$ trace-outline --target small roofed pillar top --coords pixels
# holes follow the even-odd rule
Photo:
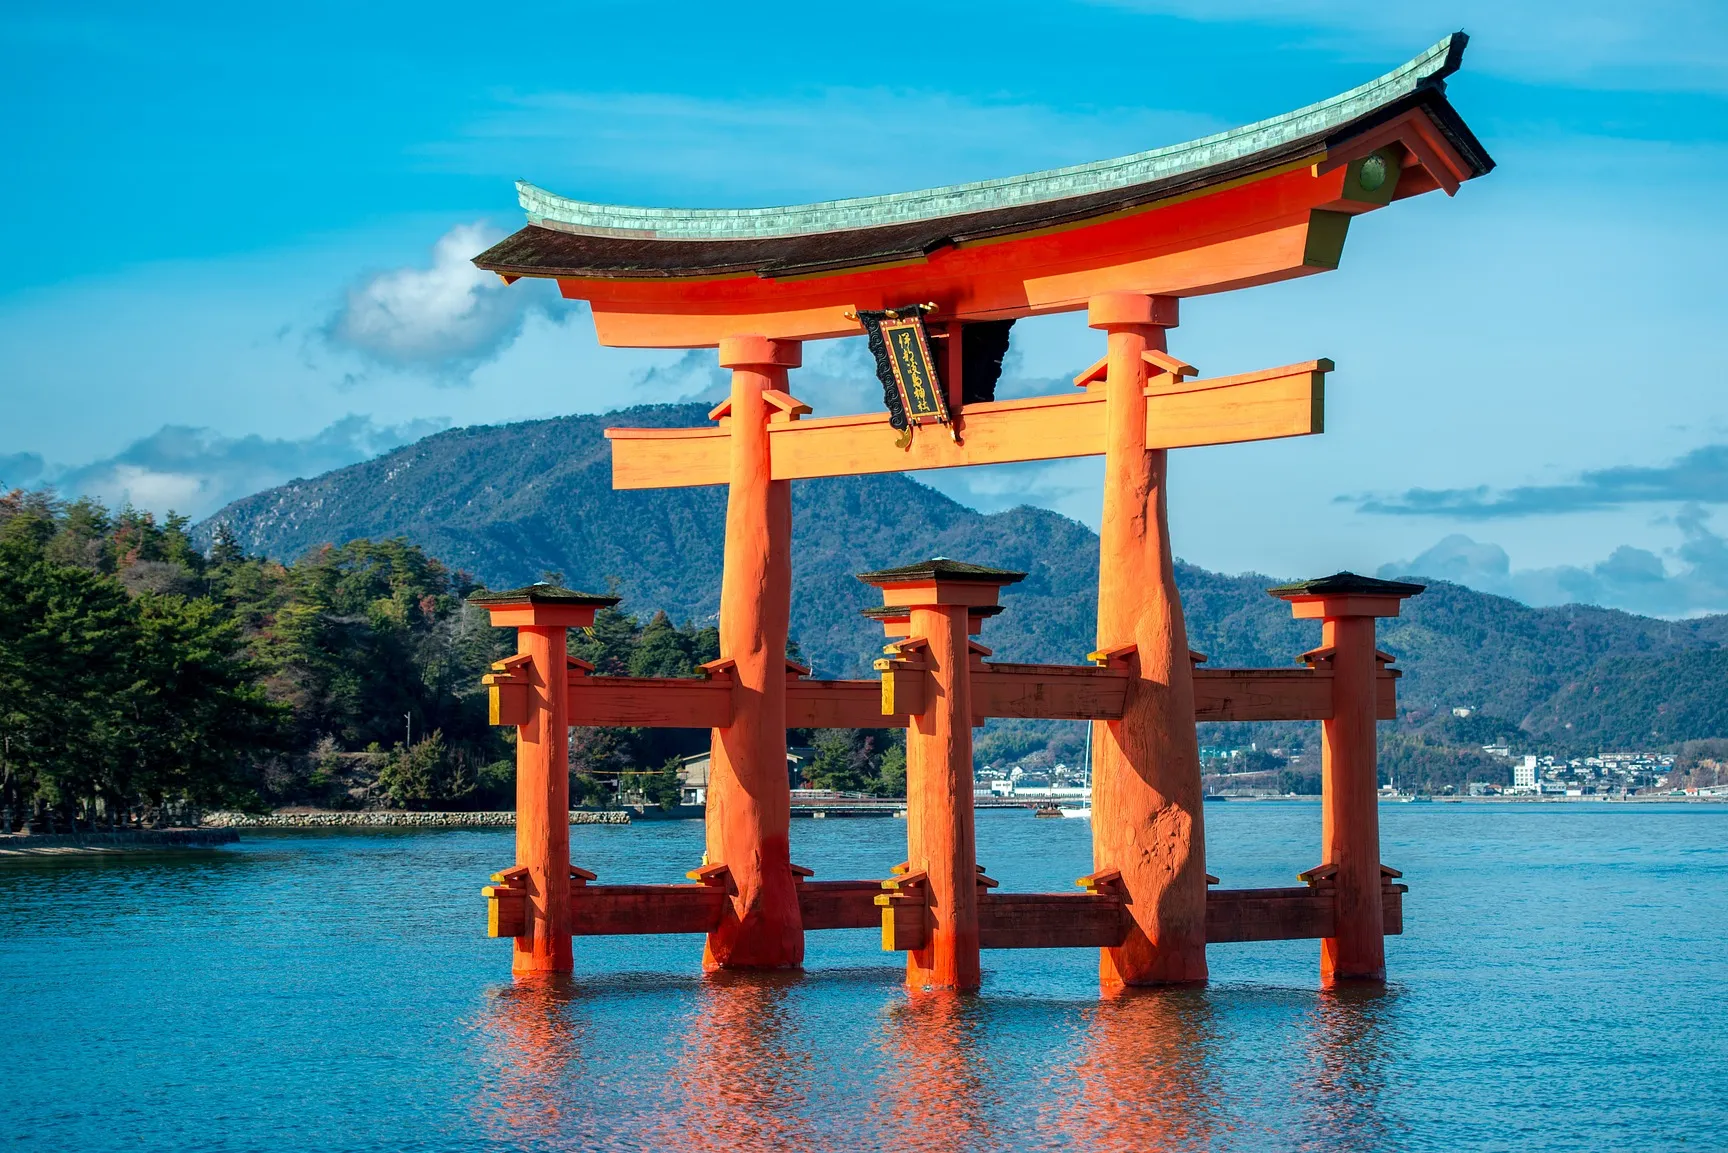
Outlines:
[[[887,636],[907,636],[912,609],[964,606],[968,611],[968,632],[973,635],[980,631],[983,618],[1002,612],[998,599],[1001,587],[1024,580],[1027,573],[996,569],[938,557],[927,561],[874,572],[858,574],[858,580],[883,590],[883,607],[864,610],[864,614],[883,623]]]
[[[1341,572],[1330,576],[1276,586],[1267,590],[1270,595],[1290,602],[1295,619],[1338,619],[1348,617],[1394,617],[1399,615],[1402,600],[1424,592],[1426,585],[1377,579],[1347,572]]]
[[[593,625],[597,610],[615,606],[622,598],[612,595],[587,593],[563,588],[546,583],[538,583],[517,589],[473,594],[467,598],[468,603],[487,609],[493,627],[588,627]]]

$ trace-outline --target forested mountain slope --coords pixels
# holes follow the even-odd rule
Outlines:
[[[263,492],[230,505],[198,527],[205,539],[219,522],[229,526],[242,549],[290,560],[321,544],[401,536],[496,588],[518,585],[558,572],[571,587],[618,590],[634,612],[664,609],[677,620],[712,621],[718,605],[725,493],[720,487],[614,492],[604,427],[698,425],[706,418],[701,406],[679,405],[447,431],[368,462]],[[1586,606],[1538,609],[1443,582],[1430,582],[1430,591],[1408,603],[1404,617],[1382,623],[1381,644],[1401,657],[1403,705],[1423,713],[1465,704],[1538,731],[1588,733],[1612,743],[1660,732],[1668,740],[1723,735],[1707,702],[1719,681],[1711,659],[1670,660],[1677,654],[1715,649],[1728,638],[1728,616],[1671,622]],[[880,649],[877,627],[857,614],[876,595],[852,574],[935,555],[1027,571],[1028,580],[1005,591],[1006,613],[988,623],[984,639],[1003,660],[1079,661],[1092,646],[1098,542],[1091,529],[1047,510],[1025,507],[990,515],[971,510],[903,475],[794,482],[794,637],[822,675],[858,675]],[[1323,574],[1224,575],[1178,565],[1192,644],[1216,665],[1282,665],[1318,642],[1318,625],[1291,620],[1288,608],[1263,592],[1280,579]],[[1672,722],[1652,725],[1644,714],[1672,681],[1675,693],[1699,698]],[[1581,728],[1572,713],[1594,718]]]

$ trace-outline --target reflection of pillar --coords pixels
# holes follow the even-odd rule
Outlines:
[[[1229,1124],[1219,1113],[1225,1104],[1208,1061],[1213,1035],[1210,1005],[1203,990],[1116,991],[1087,1013],[1080,1057],[1073,1071],[1080,1095],[1055,1121],[1073,1147],[1101,1153],[1211,1148],[1213,1136]]]
[[[928,910],[924,948],[908,951],[906,982],[913,989],[977,989],[980,984],[978,892],[973,803],[972,720],[969,634],[976,609],[995,607],[1000,586],[1023,579],[1024,574],[940,559],[862,575],[860,579],[883,589],[885,607],[907,609],[909,640],[900,649],[921,651],[926,667],[923,712],[912,716],[907,733],[907,798],[908,866],[911,873],[924,873]]]
[[[828,1079],[819,1071],[811,1043],[799,1037],[790,995],[803,974],[716,972],[705,979],[674,1069],[661,1085],[640,1087],[673,1099],[640,1112],[650,1123],[644,1131],[613,1135],[617,1144],[653,1150],[756,1153],[765,1150],[846,1147],[855,1130],[827,1110],[816,1116],[811,1107],[813,1088]],[[838,1121],[843,1124],[840,1132],[823,1132]]]
[[[707,938],[704,967],[797,967],[803,960],[803,934],[789,850],[790,794],[786,756],[785,665],[791,585],[791,511],[789,482],[771,480],[766,390],[785,391],[787,370],[800,364],[800,344],[746,336],[725,338],[720,344],[719,363],[731,369],[729,490],[719,628],[721,657],[735,662],[734,723],[713,733],[707,804],[707,862],[728,867],[734,894],[717,928]]]
[[[1323,620],[1322,647],[1309,658],[1332,669],[1333,715],[1322,723],[1322,774],[1323,809],[1322,864],[1336,866],[1335,936],[1322,940],[1321,973],[1323,982],[1345,979],[1385,979],[1383,889],[1377,813],[1376,661],[1375,618],[1398,615],[1402,599],[1422,592],[1424,586],[1344,574],[1277,587],[1270,592],[1291,602],[1295,618]]]
[[[495,1145],[511,1147],[542,1147],[570,1141],[569,1119],[561,1115],[561,1107],[571,1099],[572,1062],[580,1062],[583,1028],[571,1010],[578,993],[570,978],[560,973],[522,977],[495,992],[481,1022],[493,1075],[477,1079],[478,1111],[487,1135]]]
[[[517,724],[517,790],[516,865],[525,868],[527,893],[523,932],[514,938],[513,972],[566,972],[572,968],[569,855],[568,678],[566,628],[592,625],[597,608],[616,604],[618,597],[584,594],[544,584],[498,593],[483,593],[470,597],[469,602],[488,609],[493,626],[517,628],[519,659],[515,674],[528,678],[526,687],[512,685],[509,691],[523,693]]]
[[[1130,925],[1122,946],[1101,950],[1100,978],[1104,987],[1204,980],[1206,889],[1200,777],[1191,665],[1169,538],[1166,489],[1167,451],[1146,449],[1145,351],[1165,349],[1164,331],[1178,321],[1175,299],[1109,292],[1090,301],[1089,324],[1108,332],[1108,369],[1105,381],[1106,454],[1098,603],[1098,646],[1104,651],[1134,646],[1132,672],[1121,721],[1093,722],[1093,817],[1094,869],[1119,869],[1129,898]]]
[[[941,995],[914,994],[889,1012],[884,1048],[892,1057],[891,1071],[868,1106],[873,1121],[869,1140],[856,1142],[859,1146],[940,1153],[956,1150],[1000,1147],[1000,1133],[993,1133],[988,1116],[998,1094],[993,1093],[989,1065],[979,1037],[981,1005],[977,1000]]]

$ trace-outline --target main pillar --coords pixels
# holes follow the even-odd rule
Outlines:
[[[1120,869],[1131,923],[1122,946],[1101,950],[1100,979],[1105,988],[1205,980],[1206,882],[1200,776],[1191,663],[1169,539],[1167,505],[1167,451],[1146,448],[1146,352],[1165,350],[1165,330],[1178,324],[1176,299],[1108,292],[1089,301],[1089,324],[1108,333],[1107,373],[1102,385],[1105,393],[1106,451],[1098,605],[1098,649],[1129,657],[1131,674],[1122,720],[1094,722],[1092,788],[1094,867]]]
[[[704,968],[781,968],[801,965],[804,948],[800,912],[789,859],[790,791],[786,754],[785,653],[788,636],[791,581],[791,482],[771,479],[766,392],[785,393],[787,370],[801,364],[801,344],[741,335],[721,340],[718,363],[733,371],[728,416],[723,417],[730,429],[729,486],[719,628],[720,655],[733,662],[736,685],[731,726],[713,731],[706,822],[707,864],[727,866],[733,893],[718,927],[707,937]]]
[[[518,656],[505,663],[508,688],[494,694],[495,702],[509,693],[495,722],[517,724],[516,866],[525,870],[526,899],[522,932],[514,937],[512,968],[514,973],[567,972],[573,968],[570,897],[567,628],[592,626],[597,609],[617,604],[618,597],[587,594],[542,584],[504,592],[473,594],[468,602],[486,608],[494,626],[517,628]]]
[[[922,664],[924,690],[907,728],[907,871],[925,875],[927,917],[924,947],[907,952],[906,984],[913,989],[976,990],[981,982],[978,906],[980,883],[975,840],[970,636],[986,611],[996,607],[1000,586],[1022,580],[1025,574],[940,559],[862,575],[858,578],[883,590],[885,608],[905,610],[907,638],[897,648],[913,665]]]
[[[1336,887],[1335,936],[1322,939],[1321,972],[1323,984],[1352,979],[1381,981],[1385,976],[1383,885],[1378,827],[1377,736],[1376,732],[1378,660],[1375,639],[1375,618],[1398,616],[1402,599],[1421,593],[1425,586],[1343,574],[1274,588],[1270,593],[1291,602],[1296,619],[1322,619],[1322,647],[1308,658],[1333,672],[1333,714],[1322,722],[1322,864],[1336,867],[1332,880]]]

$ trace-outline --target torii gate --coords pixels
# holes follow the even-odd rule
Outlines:
[[[717,348],[733,388],[703,429],[611,429],[615,488],[729,485],[718,660],[698,679],[595,678],[563,653],[563,631],[613,599],[539,587],[473,598],[524,635],[520,655],[494,668],[494,723],[519,724],[518,864],[489,889],[493,934],[515,937],[517,971],[569,969],[571,933],[705,931],[707,967],[798,966],[806,929],[882,924],[885,948],[908,950],[909,985],[977,988],[980,947],[1099,946],[1105,987],[1205,980],[1208,941],[1320,937],[1323,980],[1384,977],[1383,933],[1399,931],[1402,888],[1378,860],[1374,720],[1394,715],[1392,658],[1375,650],[1373,623],[1421,587],[1346,575],[1271,590],[1326,626],[1303,670],[1194,670],[1174,577],[1166,511],[1167,449],[1320,433],[1326,359],[1211,380],[1167,351],[1182,299],[1336,268],[1351,217],[1489,172],[1492,162],[1443,95],[1466,41],[1457,33],[1379,80],[1304,109],[1189,144],[1008,180],[776,210],[657,210],[578,203],[520,184],[531,224],[475,259],[503,278],[554,277],[567,298],[589,300],[603,345]],[[885,593],[879,617],[893,638],[878,681],[814,681],[785,659],[791,591],[791,479],[1104,455],[1097,643],[1092,666],[996,665],[970,639],[1016,574],[939,559],[862,576]],[[712,726],[706,860],[687,886],[601,886],[568,862],[564,728],[570,724]],[[997,894],[975,864],[971,822],[971,727],[989,716],[1061,717],[1094,721],[1094,871],[1077,894]],[[1322,865],[1302,875],[1306,888],[1207,892],[1195,720],[1318,719],[1324,721]],[[791,861],[786,728],[907,726],[909,857],[888,880],[816,882]],[[886,413],[814,418],[788,385],[805,340],[858,335],[860,312],[928,303],[953,435],[929,425],[897,438]],[[1076,379],[1079,395],[991,400],[1006,321],[1081,308],[1106,336],[1106,355]]]

